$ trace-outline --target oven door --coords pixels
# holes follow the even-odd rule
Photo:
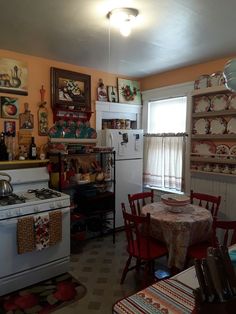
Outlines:
[[[17,247],[17,218],[14,218],[0,221],[0,266],[0,279],[4,277],[19,273],[26,270],[33,269],[39,266],[44,265],[51,262],[57,261],[70,255],[70,208],[61,208],[62,216],[62,241],[50,247],[44,249],[40,251],[34,251],[27,253],[22,254],[18,254]]]

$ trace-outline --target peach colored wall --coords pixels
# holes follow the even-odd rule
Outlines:
[[[231,57],[219,59],[217,60],[190,66],[154,75],[143,78],[140,79],[142,91],[153,89],[160,87],[178,84],[190,81],[195,81],[200,75],[205,74],[211,74],[217,71],[223,70],[225,64],[228,60],[232,58],[232,55]]]
[[[41,146],[47,142],[47,136],[38,136],[38,125],[37,116],[38,104],[40,100],[40,94],[39,90],[43,84],[46,90],[45,99],[47,103],[47,108],[49,112],[49,125],[51,126],[53,123],[52,113],[50,103],[50,67],[54,67],[91,75],[91,103],[92,111],[95,112],[96,90],[99,77],[102,78],[105,85],[112,85],[116,86],[117,82],[117,75],[106,73],[89,68],[74,65],[47,59],[31,56],[10,51],[2,50],[0,48],[0,57],[14,59],[27,62],[28,68],[28,96],[16,95],[8,93],[0,93],[0,96],[16,97],[19,101],[20,113],[24,112],[24,103],[29,102],[29,108],[34,116],[34,126],[33,135],[35,138],[37,146]],[[91,126],[95,128],[95,113],[91,116]],[[0,132],[2,132],[5,119],[0,118]],[[16,129],[19,130],[19,120],[14,120],[16,123]]]

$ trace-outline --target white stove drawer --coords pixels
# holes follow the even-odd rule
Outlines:
[[[55,245],[40,251],[35,251],[28,253],[22,254],[18,254],[17,247],[17,218],[14,218],[0,221],[0,248],[1,246],[0,255],[0,281],[4,277],[13,275],[20,272],[40,266],[69,256],[70,254],[70,207],[61,210],[62,212],[62,241],[61,241]]]

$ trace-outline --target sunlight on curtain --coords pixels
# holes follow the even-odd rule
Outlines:
[[[164,174],[163,172],[164,180],[164,187],[166,188],[175,189],[181,191],[182,183],[182,177],[183,155],[183,150],[184,146],[183,137],[165,137],[163,142],[164,166]]]
[[[185,137],[183,136],[156,136],[144,136],[144,184],[153,186],[161,188],[173,189],[178,191],[182,191],[183,166],[184,162],[183,161],[184,157]]]

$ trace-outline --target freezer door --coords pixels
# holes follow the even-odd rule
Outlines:
[[[143,159],[135,159],[133,160],[121,160],[116,162],[116,219],[116,228],[119,227],[124,226],[123,215],[122,216],[121,203],[124,202],[128,210],[129,206],[128,199],[128,194],[139,193],[137,192],[142,192],[143,186]]]
[[[132,129],[134,130],[116,129],[107,129],[104,134],[105,138],[105,142],[107,146],[113,146],[116,152],[116,158],[117,160],[126,159],[143,158],[143,130],[137,129],[138,130]]]

